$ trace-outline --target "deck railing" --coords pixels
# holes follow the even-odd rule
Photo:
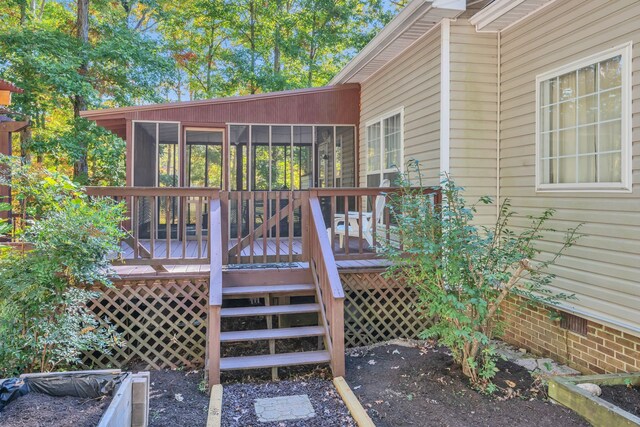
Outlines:
[[[344,331],[344,293],[339,275],[326,230],[320,203],[316,195],[311,195],[309,200],[310,212],[309,219],[310,223],[309,230],[310,239],[309,252],[309,263],[316,288],[317,300],[322,307],[320,311],[323,325],[326,332],[326,347],[331,355],[331,368],[334,376],[345,376]]]
[[[221,228],[220,245],[222,264],[243,264],[297,262],[308,262],[310,255],[310,223],[309,200],[316,197],[330,248],[336,260],[363,260],[379,257],[381,245],[393,243],[396,238],[388,204],[390,196],[400,190],[392,188],[339,188],[292,191],[221,191],[214,189],[192,188],[114,187],[87,187],[87,193],[92,196],[110,197],[127,202],[129,219],[123,226],[128,232],[122,260],[113,260],[115,264],[150,265],[159,270],[168,265],[207,265],[210,259],[211,247],[209,220],[212,200],[219,200]],[[423,193],[433,198],[437,205],[440,201],[440,191],[428,188]]]
[[[208,220],[212,202],[219,199],[219,191],[215,189],[162,187],[86,187],[87,195],[94,197],[107,197],[126,202],[128,220],[121,224],[127,235],[123,249],[123,259],[115,259],[114,264],[145,265],[159,266],[166,265],[209,264],[211,249]]]
[[[220,193],[223,212],[223,232],[228,242],[228,249],[224,261],[232,264],[236,264],[301,261],[306,259],[307,234],[306,230],[308,206],[308,191],[232,191]]]

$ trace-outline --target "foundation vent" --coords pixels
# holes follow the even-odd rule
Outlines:
[[[575,333],[585,336],[587,336],[587,319],[585,319],[570,313],[562,312],[562,315],[560,323],[560,327]]]

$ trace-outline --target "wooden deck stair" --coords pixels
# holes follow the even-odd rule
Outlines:
[[[223,297],[239,297],[246,298],[255,296],[258,297],[268,295],[294,295],[298,296],[303,295],[312,295],[315,291],[315,286],[312,284],[284,284],[282,285],[267,285],[249,286],[227,287],[223,287],[222,293]]]
[[[239,343],[256,342],[256,348],[260,347],[257,342],[269,341],[269,354],[245,354],[238,356],[220,358],[220,371],[266,368],[272,369],[272,377],[277,377],[277,369],[283,367],[312,364],[325,364],[331,362],[331,355],[327,350],[326,330],[322,323],[322,306],[318,302],[315,285],[309,269],[282,270],[272,269],[247,271],[226,271],[223,277],[222,297],[223,303],[220,313],[221,326],[234,328],[220,333],[221,355],[225,354],[227,346],[233,346]],[[276,340],[295,340],[317,337],[318,343],[312,351],[303,351],[302,343],[292,341],[290,346],[297,350],[285,353],[276,353]],[[292,315],[305,315],[306,326],[291,326],[282,320],[290,319]],[[238,318],[252,318],[250,329],[241,329],[243,323],[233,320]],[[294,302],[295,297],[307,297],[307,302],[299,303]],[[256,329],[256,323],[264,324],[262,318],[266,323],[266,329]],[[313,297],[314,301],[310,303],[309,298]],[[252,348],[245,345],[240,348]],[[308,341],[305,348],[309,349]]]
[[[269,315],[292,314],[301,314],[318,312],[320,308],[319,304],[314,303],[312,304],[297,304],[289,305],[267,306],[251,306],[245,307],[223,308],[221,311],[221,318],[230,317],[239,317],[256,316]]]
[[[301,365],[329,363],[331,359],[328,351],[312,351],[308,352],[286,353],[279,354],[221,358],[221,370],[232,370],[285,367],[295,365]]]
[[[279,368],[300,365],[328,364],[334,376],[343,376],[345,372],[344,333],[344,294],[318,197],[309,195],[308,201],[300,205],[301,217],[310,219],[302,237],[303,257],[309,267],[292,266],[293,260],[272,267],[259,263],[250,268],[232,266],[227,262],[231,259],[221,242],[227,240],[228,222],[221,222],[221,212],[228,212],[229,200],[212,200],[210,206],[210,268],[207,355],[207,368],[209,384],[219,384],[221,371],[265,368],[271,368],[272,378],[277,379]],[[303,326],[291,326],[291,315],[304,315]],[[285,350],[275,344],[289,339]],[[262,325],[258,319],[265,319],[266,329],[260,329]],[[289,222],[289,237],[293,235],[292,222]],[[252,321],[240,322],[241,317],[252,318]],[[268,341],[268,355],[263,344]],[[289,215],[294,204],[289,203]],[[236,346],[237,354],[229,346]],[[243,261],[238,255],[235,261]],[[276,257],[276,263],[283,261]],[[275,222],[276,230],[280,223]],[[214,234],[212,230],[221,230]]]

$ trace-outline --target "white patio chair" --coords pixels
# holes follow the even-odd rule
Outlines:
[[[348,235],[351,237],[360,237],[360,229],[362,229],[362,236],[372,248],[373,243],[374,226],[377,231],[378,226],[382,225],[383,215],[386,202],[386,194],[381,194],[376,197],[375,204],[375,218],[373,218],[373,211],[368,212],[348,211]],[[347,231],[345,214],[336,214],[334,220],[334,225],[335,235],[339,236],[339,243],[340,247],[344,247],[344,242]],[[390,186],[390,180],[386,179],[382,181],[380,188],[385,188]],[[331,241],[331,228],[326,229]],[[362,218],[362,224],[360,224],[360,218]]]

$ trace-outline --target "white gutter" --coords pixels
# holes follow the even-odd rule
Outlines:
[[[475,25],[477,30],[479,31],[513,9],[525,2],[527,0],[494,0],[494,1],[481,10],[470,18],[469,21],[472,25]]]
[[[441,22],[441,39],[440,78],[441,82],[440,87],[440,173],[444,173],[448,175],[450,171],[450,93],[451,86],[450,75],[450,19],[443,19]]]
[[[501,185],[500,180],[501,172],[500,168],[501,150],[501,137],[500,133],[501,129],[501,34],[499,31],[497,34],[497,100],[496,131],[496,192],[496,221],[500,215],[500,193]]]

